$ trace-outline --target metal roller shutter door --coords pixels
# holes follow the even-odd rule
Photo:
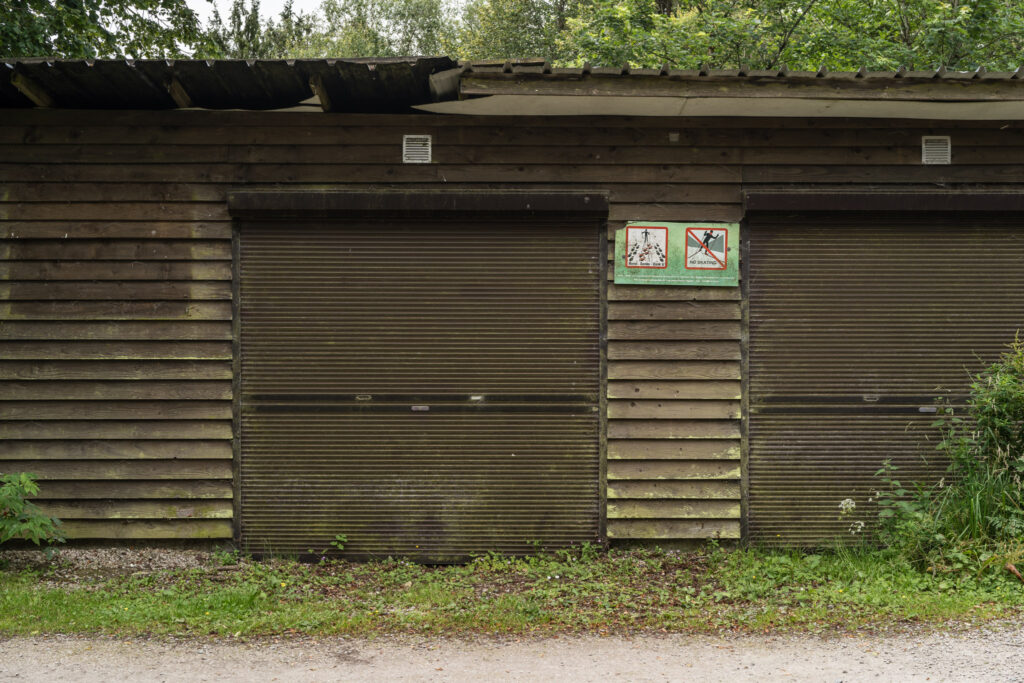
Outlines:
[[[900,480],[937,480],[948,464],[935,449],[934,399],[941,394],[961,403],[968,387],[968,371],[975,371],[996,358],[1024,324],[1024,232],[1019,221],[962,214],[958,217],[818,214],[816,219],[756,217],[748,230],[749,354],[749,490],[748,535],[753,542],[811,545],[849,536],[850,519],[839,520],[839,501],[851,497],[858,505],[858,518],[870,522],[876,511],[866,501],[881,484],[873,475],[887,458],[900,468]]]
[[[298,553],[326,548],[337,533],[347,535],[346,553],[354,557],[410,556],[429,561],[456,560],[487,549],[513,553],[596,540],[600,537],[602,226],[594,221],[490,218],[471,220],[246,222],[240,228],[241,404],[241,536],[249,550]]]

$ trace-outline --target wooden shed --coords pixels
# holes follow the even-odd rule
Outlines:
[[[866,516],[877,467],[889,458],[910,478],[934,478],[945,466],[934,450],[935,396],[962,401],[969,371],[996,357],[1024,324],[1024,88],[1016,73],[893,72],[817,73],[552,68],[531,62],[458,65],[446,58],[375,60],[225,61],[22,61],[6,63],[0,84],[0,470],[37,473],[44,507],[77,539],[234,539],[252,551],[297,553],[326,548],[341,533],[351,557],[394,555],[449,561],[487,550],[519,552],[591,541],[673,543],[717,538],[808,545],[846,534],[838,502],[851,497]],[[738,225],[738,286],[616,284],[615,234],[630,224]]]

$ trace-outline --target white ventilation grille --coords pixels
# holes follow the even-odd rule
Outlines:
[[[403,135],[403,163],[431,163],[432,136],[428,135]]]
[[[947,165],[951,164],[951,138],[948,136],[922,136],[922,163],[926,165]]]

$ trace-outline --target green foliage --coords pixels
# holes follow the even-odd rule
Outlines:
[[[13,539],[32,541],[36,546],[45,541],[48,550],[51,543],[61,543],[65,540],[61,532],[59,520],[48,516],[26,498],[37,496],[40,490],[33,474],[27,473],[11,473],[0,476],[0,544]]]
[[[544,0],[471,0],[464,7],[452,40],[447,46],[449,52],[465,59],[541,58],[555,60],[558,56],[558,38],[570,15],[577,10],[578,4],[571,0],[548,2]]]
[[[113,58],[182,57],[204,44],[205,38],[201,32],[196,14],[187,7],[185,0],[6,0],[0,4],[0,55],[7,57]]]
[[[247,7],[245,0],[233,0],[226,24],[215,7],[208,35],[211,43],[201,56],[219,58],[248,59],[277,59],[290,56],[302,47],[314,32],[316,25],[314,16],[294,12],[292,0],[287,1],[276,21],[272,18],[264,22],[260,15],[260,0],[250,0]]]
[[[896,477],[896,468],[887,462],[877,474],[885,485],[879,493],[880,539],[919,567],[927,567],[934,571],[975,571],[1016,559],[1024,554],[1024,481],[1024,343],[1018,337],[1000,359],[973,378],[965,415],[961,416],[952,406],[944,404],[944,416],[932,426],[942,428],[944,437],[939,446],[950,458],[949,475],[933,486],[916,485],[908,489]]]

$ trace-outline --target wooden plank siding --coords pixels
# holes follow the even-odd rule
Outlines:
[[[269,112],[108,112],[35,110],[5,112],[0,138],[0,468],[40,474],[45,508],[67,520],[69,534],[83,538],[222,538],[231,536],[231,226],[225,200],[228,189],[244,187],[550,189],[605,190],[612,200],[608,239],[629,220],[739,221],[742,190],[760,186],[875,187],[914,183],[1007,187],[1024,181],[1024,124],[776,119],[489,118],[302,114]],[[741,294],[738,288],[616,286],[608,284],[608,534],[611,539],[739,538],[741,510]],[[951,135],[953,166],[921,166],[920,135]],[[401,165],[402,134],[432,134],[434,164]]]

